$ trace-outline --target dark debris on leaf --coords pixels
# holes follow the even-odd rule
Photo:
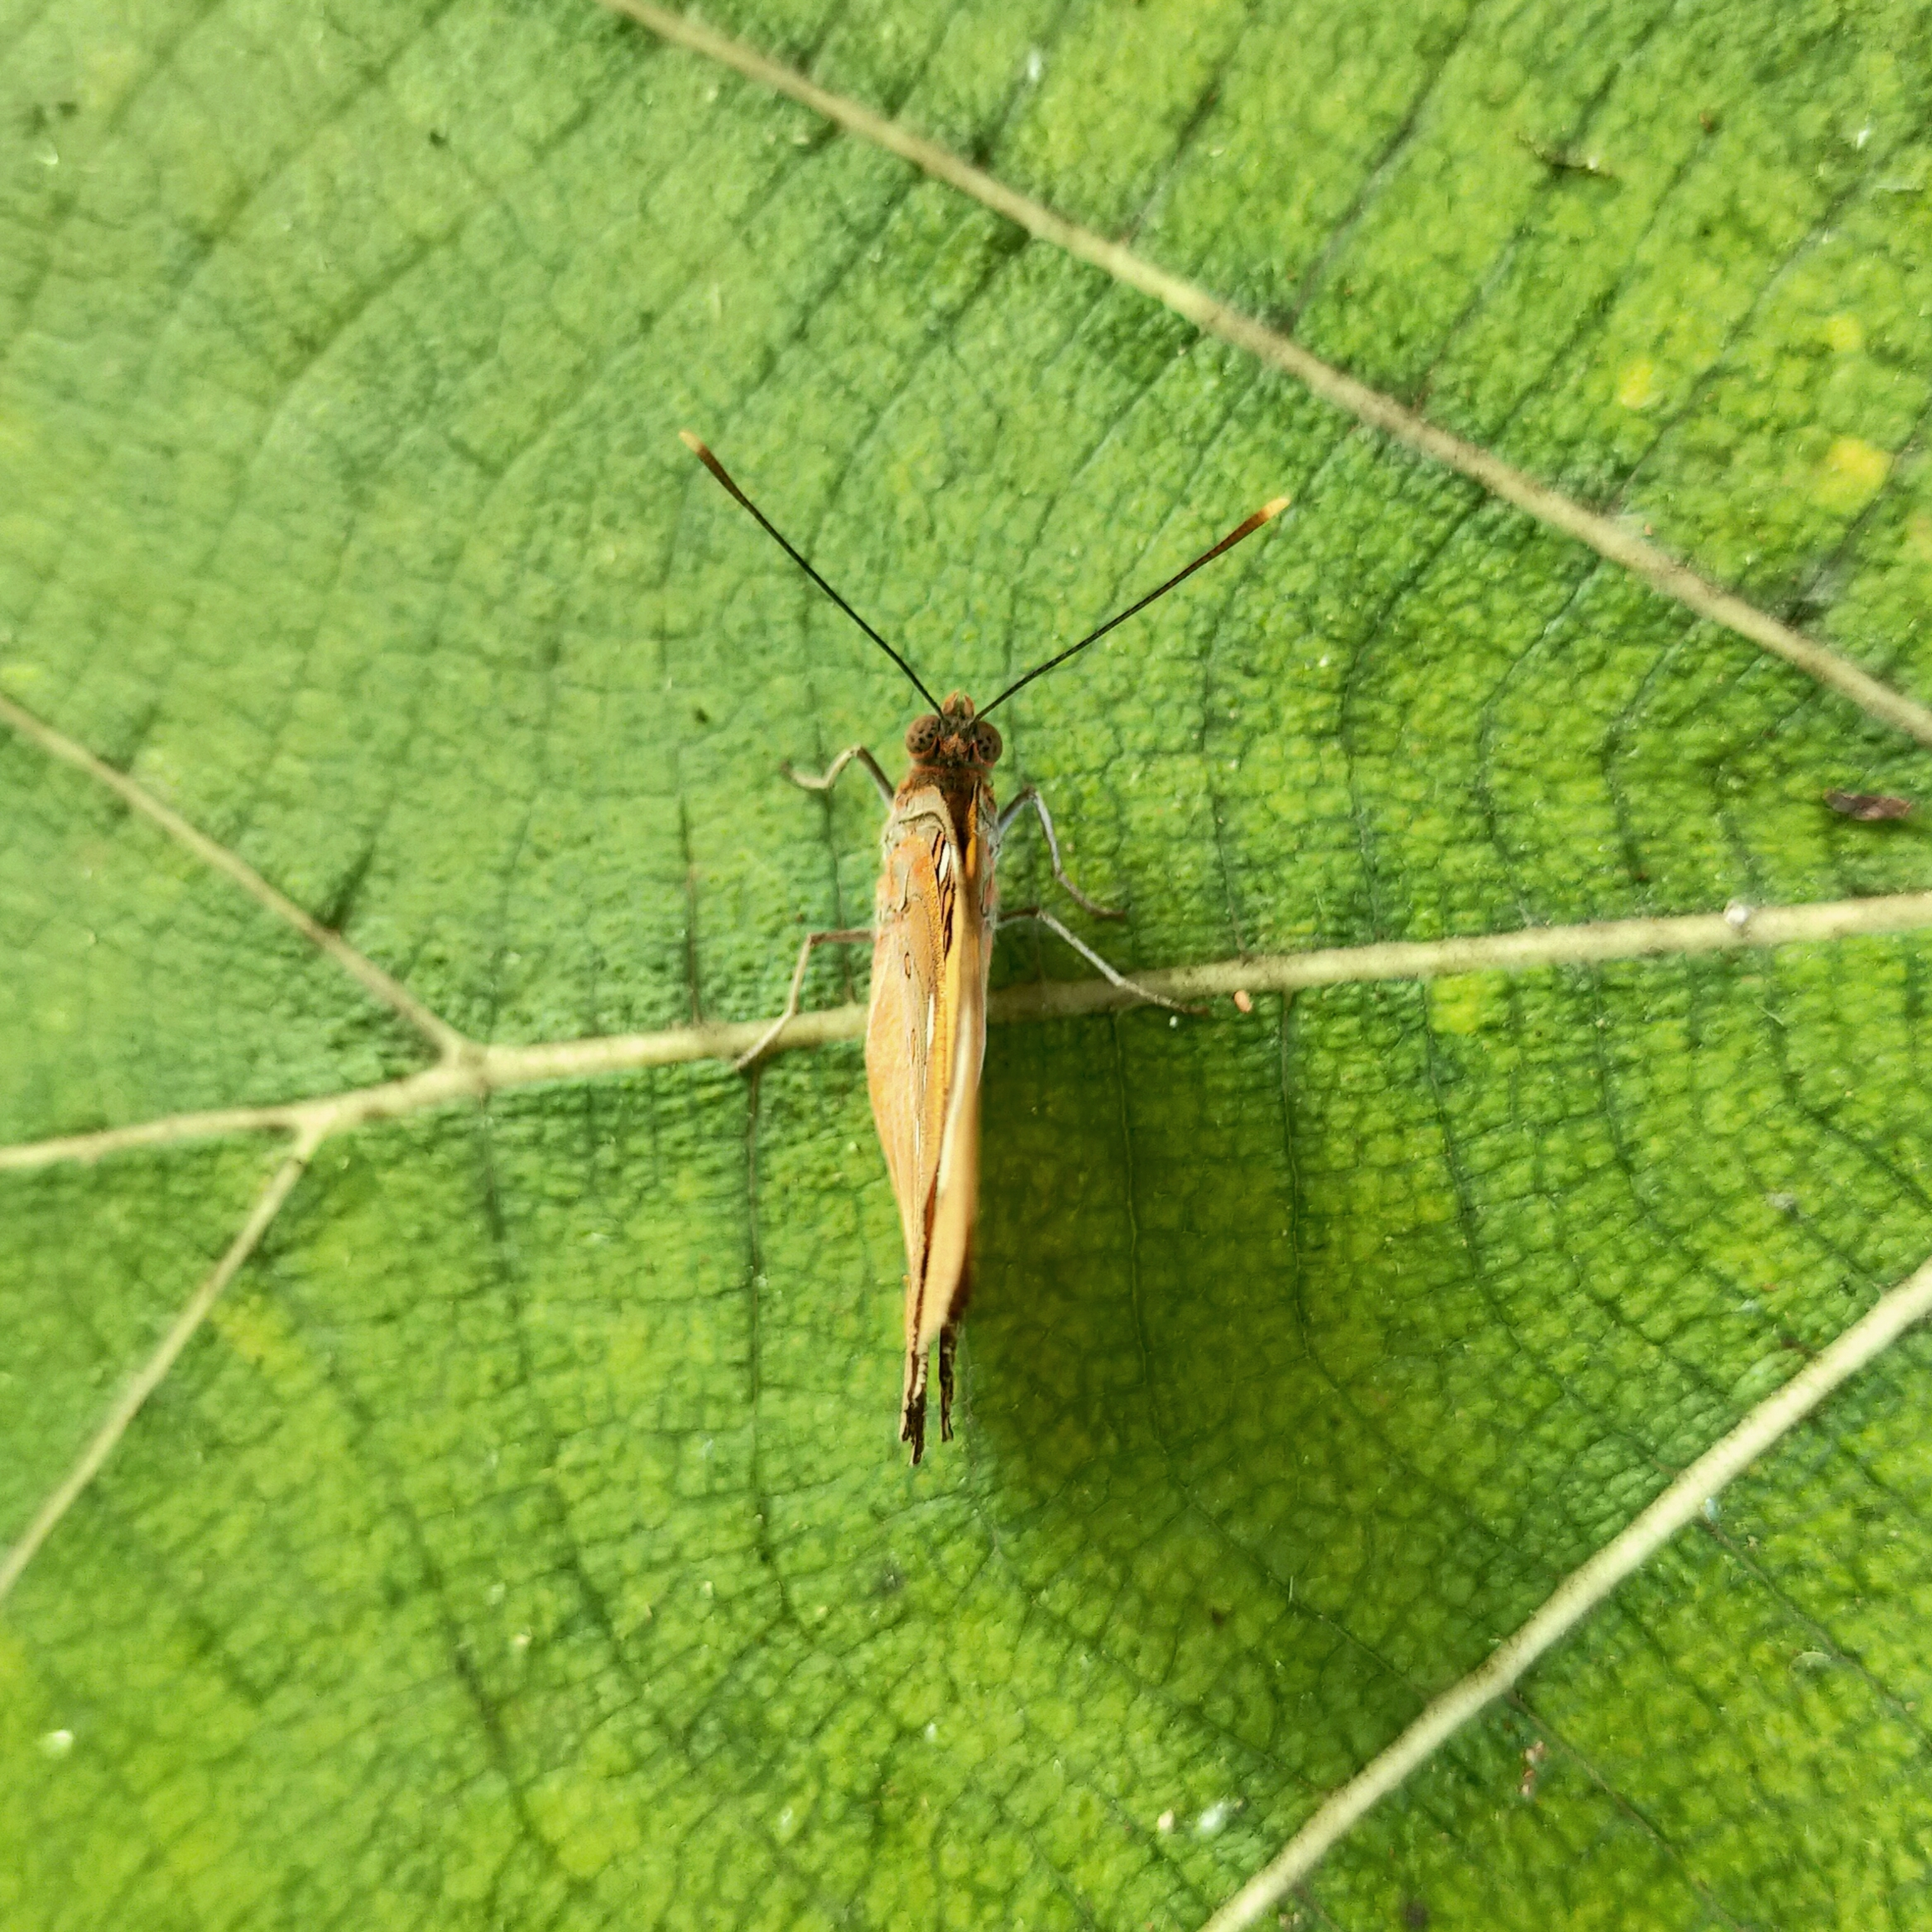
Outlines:
[[[1876,822],[1902,819],[1910,814],[1913,802],[1898,795],[1867,794],[1832,790],[1823,794],[1825,803],[1837,814],[1859,822]]]

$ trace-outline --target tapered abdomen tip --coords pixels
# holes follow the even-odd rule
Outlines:
[[[1282,496],[1272,500],[1263,507],[1261,515],[1263,521],[1271,520],[1289,507],[1291,498],[1286,496]]]
[[[699,437],[687,429],[679,429],[678,435],[680,439],[693,453],[703,457],[709,454],[706,447]]]

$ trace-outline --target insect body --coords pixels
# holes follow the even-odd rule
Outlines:
[[[1043,799],[1029,786],[1000,813],[989,776],[1003,747],[987,714],[1026,684],[1072,656],[1278,514],[1287,499],[1275,499],[1166,583],[1006,689],[982,712],[961,692],[936,702],[901,656],[867,625],[747,498],[709,450],[689,431],[680,434],[713,474],[826,593],[898,664],[932,708],[907,730],[908,773],[896,790],[866,747],[848,747],[822,776],[791,776],[810,789],[828,789],[851,762],[867,770],[887,806],[872,926],[810,935],[802,944],[785,1010],[738,1063],[747,1066],[773,1045],[795,1014],[812,952],[819,944],[870,940],[874,945],[865,1050],[870,1099],[901,1221],[906,1251],[906,1354],[901,1432],[916,1463],[922,1458],[931,1358],[937,1353],[941,1439],[950,1438],[956,1332],[970,1292],[979,1161],[980,1090],[992,950],[999,920],[995,868],[1002,836],[1026,810],[1038,815],[1055,878],[1090,913],[1121,917],[1080,893],[1062,868],[1055,829]],[[1045,924],[1115,983],[1160,1004],[1172,1003],[1124,978],[1049,913],[1036,906],[1006,916]]]
[[[869,1095],[901,1218],[907,1258],[905,1377],[901,1433],[917,1461],[922,1452],[929,1363],[937,1345],[941,1439],[950,1436],[954,1340],[972,1286],[972,1247],[979,1158],[980,1080],[985,1041],[987,996],[997,918],[996,870],[1001,829],[988,776],[1002,748],[997,728],[976,717],[971,699],[956,694],[910,728],[906,744],[914,762],[894,796],[882,837],[866,1048]]]

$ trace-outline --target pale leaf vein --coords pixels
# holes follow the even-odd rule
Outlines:
[[[1850,659],[1707,579],[1616,518],[1602,515],[1484,448],[1451,432],[1321,358],[1286,335],[1220,300],[1203,286],[1162,268],[1125,246],[1066,219],[887,116],[826,89],[702,22],[642,0],[599,0],[667,41],[715,61],[799,103],[975,200],[1035,238],[1159,302],[1198,328],[1281,370],[1323,401],[1387,438],[1461,474],[1546,526],[1581,542],[1702,618],[1753,642],[1924,745],[1932,746],[1932,709],[1875,678]]]

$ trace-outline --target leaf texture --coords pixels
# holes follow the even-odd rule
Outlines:
[[[987,1055],[983,1241],[959,1440],[911,1473],[897,1454],[900,1247],[854,1043],[781,1057],[750,1081],[704,1064],[548,1085],[327,1137],[222,1300],[0,1607],[0,1920],[37,1927],[1193,1926],[1685,1465],[1932,1251],[1925,939],[1487,973],[995,1028]],[[1295,505],[1269,531],[1003,713],[1002,791],[1042,786],[1080,886],[1132,920],[1085,931],[1122,968],[1922,888],[1923,828],[1843,819],[1824,793],[1924,795],[1923,750],[1784,664],[805,108],[585,4],[0,1],[0,695],[130,776],[476,1042],[540,1042],[775,1012],[802,931],[867,916],[877,800],[807,797],[779,776],[863,740],[892,762],[911,696],[680,448],[688,425],[935,687],[988,693],[1282,492]],[[1454,5],[771,4],[712,18],[1654,541],[1910,695],[1930,695],[1932,14],[1921,6]],[[1281,1912],[1308,1926],[1922,1925],[1932,1482],[1919,1421],[1932,1349],[1908,1336],[1339,1846]],[[431,1064],[421,1031],[96,781],[0,733],[0,1142],[344,1090]],[[0,1540],[19,1535],[267,1186],[281,1143],[239,1139],[0,1175]],[[1079,970],[1026,928],[1001,940],[995,984]],[[1005,856],[1007,903],[1053,900],[1044,852],[1022,833]],[[820,957],[812,1002],[854,997],[863,963]]]

